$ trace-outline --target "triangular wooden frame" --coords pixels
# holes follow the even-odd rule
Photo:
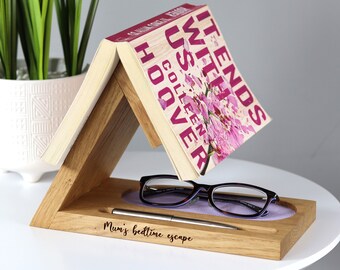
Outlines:
[[[138,116],[151,145],[158,145],[159,143],[157,135],[147,119],[147,115],[138,102],[138,99],[134,99],[135,95],[133,87],[121,63],[119,63],[114,72],[86,123],[82,129],[53,182],[48,192],[36,213],[31,223],[32,226],[48,228],[51,224],[57,212],[63,209],[80,197],[100,184],[110,176],[133,136],[139,125],[136,115]],[[127,99],[125,93],[128,93],[130,104]],[[134,113],[133,109],[138,112]]]
[[[130,209],[164,214],[168,210],[127,205],[121,200],[122,193],[129,189],[138,189],[138,182],[109,178],[140,123],[152,147],[161,143],[150,121],[139,100],[122,64],[119,63],[72,147],[31,222],[31,226],[105,236],[135,240],[228,253],[272,259],[281,259],[309,227],[315,219],[316,205],[314,201],[283,198],[282,203],[294,209],[297,213],[292,217],[283,220],[264,222],[209,216],[213,221],[230,224],[242,228],[242,230],[228,230],[217,228],[185,224],[177,224],[170,222],[111,215],[107,210],[114,202],[116,206]],[[130,229],[136,226],[158,230],[168,237],[146,237],[142,234],[132,235],[126,235],[112,228]],[[182,217],[191,218],[203,218],[198,214],[181,212]],[[169,241],[169,237],[173,236],[173,241]]]

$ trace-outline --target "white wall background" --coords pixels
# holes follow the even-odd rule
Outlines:
[[[339,141],[340,133],[340,2],[335,0],[312,1],[308,0],[264,1],[230,1],[190,1],[194,4],[208,3],[218,23],[241,73],[261,103],[274,120],[265,128],[234,153],[232,157],[263,163],[287,170],[313,180],[330,191],[339,199],[340,195],[340,145]],[[115,1],[101,0],[88,49],[87,60],[90,61],[101,39],[183,3],[182,1],[133,0]],[[338,246],[332,253],[308,269],[338,269],[340,247]],[[151,150],[142,132],[139,130],[130,145],[129,150]],[[54,20],[54,31],[51,52],[52,56],[61,56],[62,52],[56,25]],[[89,0],[84,0],[84,9],[88,6]]]

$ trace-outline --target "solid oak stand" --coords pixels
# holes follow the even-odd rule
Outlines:
[[[170,210],[127,204],[121,197],[125,192],[138,189],[139,185],[136,181],[109,178],[111,174],[133,136],[140,123],[151,145],[156,146],[161,144],[156,132],[145,112],[122,65],[118,65],[82,130],[71,149],[31,222],[31,226],[118,238],[212,251],[243,255],[278,260],[282,258],[303,234],[315,219],[316,205],[315,201],[286,198],[281,199],[281,203],[295,210],[295,215],[286,219],[271,221],[245,220],[175,211],[176,216],[209,220],[234,225],[242,230],[232,230],[195,225],[184,224],[134,217],[129,217],[111,214],[108,209],[113,208],[119,208],[164,214]]]

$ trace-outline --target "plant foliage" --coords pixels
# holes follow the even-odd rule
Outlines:
[[[99,1],[100,0],[91,0],[91,1],[86,21],[82,35],[81,41],[79,46],[80,23],[82,4],[82,0],[55,0],[56,11],[58,20],[59,27],[62,43],[64,54],[66,69],[69,76],[75,75],[81,73],[85,54],[94,19]]]
[[[18,0],[18,27],[21,43],[25,58],[29,74],[31,80],[38,80],[47,79],[49,58],[50,44],[51,28],[53,4],[53,0]]]
[[[16,79],[17,63],[17,54],[18,32],[19,34],[21,43],[30,79],[35,80],[47,79],[48,72],[51,30],[53,11],[53,2],[55,2],[57,16],[64,54],[66,69],[68,76],[72,76],[81,73],[85,55],[99,0],[91,0],[86,20],[81,39],[79,45],[80,21],[82,9],[82,0],[0,0],[0,68],[2,64],[3,76],[7,79]]]
[[[0,64],[2,64],[4,78],[9,79],[16,79],[17,47],[17,18],[17,0],[0,0]]]

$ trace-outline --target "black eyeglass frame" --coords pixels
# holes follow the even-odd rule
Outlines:
[[[280,202],[279,196],[274,192],[270,190],[257,186],[249,184],[235,182],[215,184],[216,185],[201,184],[194,182],[196,181],[188,180],[185,182],[191,183],[193,186],[192,192],[183,200],[175,203],[155,203],[144,199],[143,193],[144,187],[147,182],[152,179],[170,179],[179,180],[176,175],[162,174],[157,175],[153,175],[145,176],[141,177],[140,182],[140,186],[139,197],[142,202],[151,205],[155,206],[168,207],[179,207],[184,205],[192,201],[195,197],[199,196],[200,191],[204,191],[207,195],[207,199],[211,206],[220,212],[227,215],[231,215],[241,217],[248,217],[246,218],[258,217],[266,214],[268,206],[272,203]],[[261,191],[267,195],[266,201],[263,207],[257,207],[262,209],[253,214],[239,214],[225,211],[217,207],[214,201],[213,197],[213,193],[216,188],[225,187],[229,186],[236,187],[242,187],[256,189]]]

